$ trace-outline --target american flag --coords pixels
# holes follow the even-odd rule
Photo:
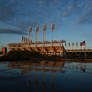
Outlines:
[[[80,42],[80,46],[85,46],[86,44],[86,42],[84,41],[82,42]]]

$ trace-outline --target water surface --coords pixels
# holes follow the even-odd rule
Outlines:
[[[21,62],[17,62],[19,63],[13,62],[4,62],[6,63],[1,62],[0,65],[0,92],[5,92],[3,91],[12,92],[92,92],[92,63],[83,63],[77,62],[79,63],[71,62],[59,62],[56,64],[57,63],[52,64],[54,63],[47,64],[49,63],[43,64],[38,64],[26,62],[27,63]]]

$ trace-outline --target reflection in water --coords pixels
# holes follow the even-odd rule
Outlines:
[[[31,88],[31,77],[30,73],[31,71],[30,67],[27,67],[25,70],[26,73],[27,71],[27,79],[28,87]]]
[[[82,72],[86,72],[86,67],[83,63],[83,65],[81,65],[81,70]]]
[[[53,62],[49,63],[42,63],[38,64],[32,63],[34,64],[30,63],[26,64],[21,62],[22,63],[13,62],[8,64],[8,68],[15,69],[19,69],[20,71],[21,76],[26,76],[27,78],[27,85],[25,82],[25,87],[26,89],[26,84],[29,89],[32,89],[32,92],[40,90],[39,92],[43,92],[43,90],[46,91],[46,90],[51,92],[52,91],[58,92],[59,89],[60,91],[60,92],[64,89],[63,91],[66,92],[72,88],[70,87],[72,86],[70,85],[75,86],[71,89],[75,88],[78,88],[78,85],[82,86],[82,83],[86,80],[83,80],[84,78],[86,76],[82,75],[84,76],[81,75],[83,74],[87,75],[86,74],[88,73],[87,66],[86,68],[87,64],[88,63],[77,63],[69,62],[65,63],[63,62],[51,63]],[[75,90],[73,91],[69,91],[70,92],[76,92]],[[63,88],[65,86],[63,85],[66,85],[65,88]],[[64,91],[64,90],[68,90],[67,91]],[[82,80],[82,81],[80,81],[78,80]],[[83,76],[81,77],[79,76],[81,76]],[[83,92],[82,90],[81,92]],[[80,88],[81,90],[81,87]]]
[[[86,72],[86,64],[81,63],[79,64],[75,63],[77,64],[68,63],[67,66],[64,66],[64,72],[68,70],[71,70],[75,72]]]
[[[37,77],[37,71],[35,69],[34,74],[34,87],[37,88],[38,86],[38,77],[37,79],[38,75]]]
[[[42,74],[42,88],[46,88],[46,79],[45,76],[46,78],[45,72],[43,69]]]
[[[34,87],[37,88],[39,83],[38,80],[37,75],[38,77],[37,72],[38,71],[42,71],[42,80],[41,78],[42,81],[41,86],[42,84],[42,88],[46,88],[46,72],[50,72],[50,88],[53,92],[54,90],[54,72],[58,72],[58,71],[62,73],[63,73],[63,69],[61,68],[65,65],[64,64],[63,62],[57,62],[54,67],[54,62],[49,62],[48,64],[48,68],[46,63],[45,62],[43,67],[43,63],[40,63],[39,67],[38,65],[37,67],[37,63],[35,67],[35,63],[34,63],[30,65],[25,64],[21,63],[17,63],[16,61],[14,65],[14,61],[12,65],[12,63],[8,64],[8,67],[14,68],[15,70],[15,68],[22,69],[20,72],[23,76],[26,72],[27,74],[27,79],[28,87],[31,88],[31,79],[30,72],[34,70],[33,76],[35,77],[32,79],[34,82]],[[45,66],[46,64],[46,68]]]
[[[29,72],[28,75],[28,80],[27,78],[28,87],[31,88],[31,77]]]
[[[21,70],[20,72],[22,76],[23,75],[25,74],[25,70]]]
[[[76,73],[78,70],[78,65],[76,65]]]
[[[51,72],[50,77],[50,83],[51,91],[54,91],[54,72]]]
[[[62,67],[61,66],[59,71],[62,73],[64,73],[64,71]]]

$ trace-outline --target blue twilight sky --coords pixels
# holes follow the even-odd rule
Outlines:
[[[39,39],[41,42],[42,38],[42,25],[45,24],[47,25],[47,31],[46,29],[47,34],[46,38],[47,40],[51,40],[51,24],[55,24],[55,40],[66,40],[66,42],[80,42],[85,40],[87,43],[87,47],[90,48],[92,47],[92,0],[0,0],[0,48],[1,46],[5,46],[9,43],[21,42],[21,37],[22,35],[27,36],[28,31],[28,27],[31,25],[33,27],[31,37],[33,41],[35,38],[35,32],[34,34],[36,24],[39,24],[40,29],[39,32]]]

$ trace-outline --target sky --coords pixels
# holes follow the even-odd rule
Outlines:
[[[80,42],[85,40],[86,42],[87,48],[92,48],[92,0],[0,0],[0,47],[5,46],[9,43],[13,43],[20,42],[22,36],[26,36],[27,38],[28,31],[28,27],[32,25],[32,29],[31,38],[34,42],[35,38],[35,27],[38,23],[39,27],[39,40],[42,41],[42,29],[43,24],[46,24],[46,40],[51,40],[51,24],[55,24],[55,33],[54,31],[55,40],[66,40],[67,44],[69,42],[77,42],[81,43]]]

